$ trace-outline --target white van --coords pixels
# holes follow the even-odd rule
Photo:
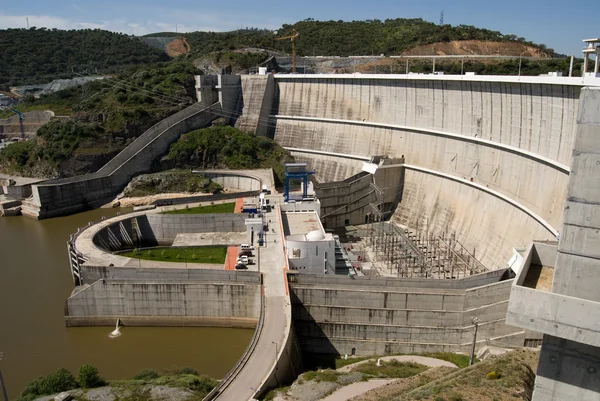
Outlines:
[[[254,247],[252,245],[248,244],[241,244],[240,246],[240,250],[244,251],[246,250],[253,251],[254,249]]]

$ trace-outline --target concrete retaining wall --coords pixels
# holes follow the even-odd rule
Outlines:
[[[203,175],[210,179],[214,182],[220,185],[224,188],[237,190],[244,191],[252,191],[261,190],[261,184],[259,179],[254,177],[241,175],[238,173],[226,174],[228,173],[218,173],[202,172]]]
[[[225,283],[216,283],[168,280],[170,282],[154,282],[131,280],[115,280],[103,279],[82,288],[68,299],[65,306],[65,315],[67,326],[76,325],[101,325],[107,322],[113,323],[120,317],[127,325],[127,321],[151,323],[157,325],[173,325],[184,322],[184,325],[213,325],[222,319],[225,326],[235,325],[235,321],[245,327],[256,323],[260,313],[260,285],[233,282]]]
[[[79,212],[102,205],[115,196],[124,188],[133,176],[150,170],[152,162],[167,151],[169,146],[183,134],[202,127],[206,125],[216,117],[220,106],[216,105],[205,107],[195,104],[163,120],[149,129],[102,168],[95,174],[67,179],[48,181],[32,187],[33,199],[26,207],[27,215],[38,218],[47,218]]]
[[[523,346],[524,337],[521,329],[506,325],[504,321],[512,280],[497,281],[499,277],[483,275],[462,280],[392,279],[371,278],[357,279],[310,275],[301,275],[289,283],[293,317],[299,342],[306,352],[370,355],[398,352],[468,351],[473,331],[472,318],[476,317],[480,320],[478,344],[483,345],[487,343],[508,346]],[[472,285],[486,281],[495,281],[473,289]]]
[[[101,279],[118,280],[140,280],[141,282],[163,280],[206,282],[221,282],[225,283],[230,282],[259,285],[262,281],[259,272],[197,269],[172,268],[166,269],[98,266],[88,266],[84,264],[80,268],[82,280],[82,284],[91,284]]]
[[[149,224],[155,236],[159,243],[172,242],[178,233],[228,232],[246,232],[245,219],[246,215],[230,213],[232,214],[222,213],[224,214],[205,214],[183,215],[155,214],[148,214],[147,217]]]
[[[142,246],[171,245],[179,233],[228,232],[246,232],[245,215],[237,214],[198,214],[182,215],[149,213],[130,217],[126,217],[98,231],[93,238],[94,244],[100,248],[109,251],[115,251]],[[134,229],[133,220],[139,231]]]

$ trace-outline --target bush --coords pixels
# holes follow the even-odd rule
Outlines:
[[[97,368],[93,366],[88,364],[84,364],[79,368],[77,381],[79,385],[83,388],[91,388],[100,387],[106,384],[105,380],[100,376]]]
[[[183,367],[185,368],[180,369],[178,373],[181,374],[187,374],[194,375],[198,376],[199,375],[198,371],[192,368],[188,367]]]
[[[464,401],[464,399],[461,394],[457,393],[455,393],[449,396],[449,401]]]
[[[446,401],[446,399],[445,398],[441,396],[436,396],[438,397],[435,397],[434,401]]]
[[[500,378],[501,376],[501,374],[500,374],[495,371],[491,371],[487,373],[486,378],[489,380],[496,380]]]
[[[140,371],[132,378],[135,380],[152,380],[157,378],[161,376],[153,369],[144,369]]]
[[[73,389],[78,387],[75,379],[71,372],[66,369],[62,368],[57,371],[45,377],[40,377],[27,384],[21,395],[21,399],[27,400],[37,398],[37,396],[53,394]]]

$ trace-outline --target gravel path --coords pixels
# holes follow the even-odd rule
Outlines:
[[[393,382],[399,379],[374,379],[367,382],[357,382],[341,388],[325,398],[321,401],[345,401],[353,397],[364,393],[379,387]]]
[[[443,367],[441,366],[457,368],[457,366],[450,362],[438,359],[427,357],[422,356],[404,355],[401,356],[386,356],[379,358],[375,358],[358,362],[353,364],[347,365],[337,370],[340,372],[349,372],[355,367],[366,362],[375,360],[380,359],[383,361],[388,361],[395,360],[399,362],[411,362],[421,364],[430,367]]]

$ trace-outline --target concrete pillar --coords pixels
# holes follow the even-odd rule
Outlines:
[[[584,76],[584,78],[587,71],[588,67],[588,63],[589,57],[588,53],[585,53],[584,56],[584,62],[582,72],[582,76]]]
[[[600,47],[597,47],[596,50],[595,64],[594,69],[594,73],[597,74],[598,74],[600,65],[599,61],[600,59]]]

